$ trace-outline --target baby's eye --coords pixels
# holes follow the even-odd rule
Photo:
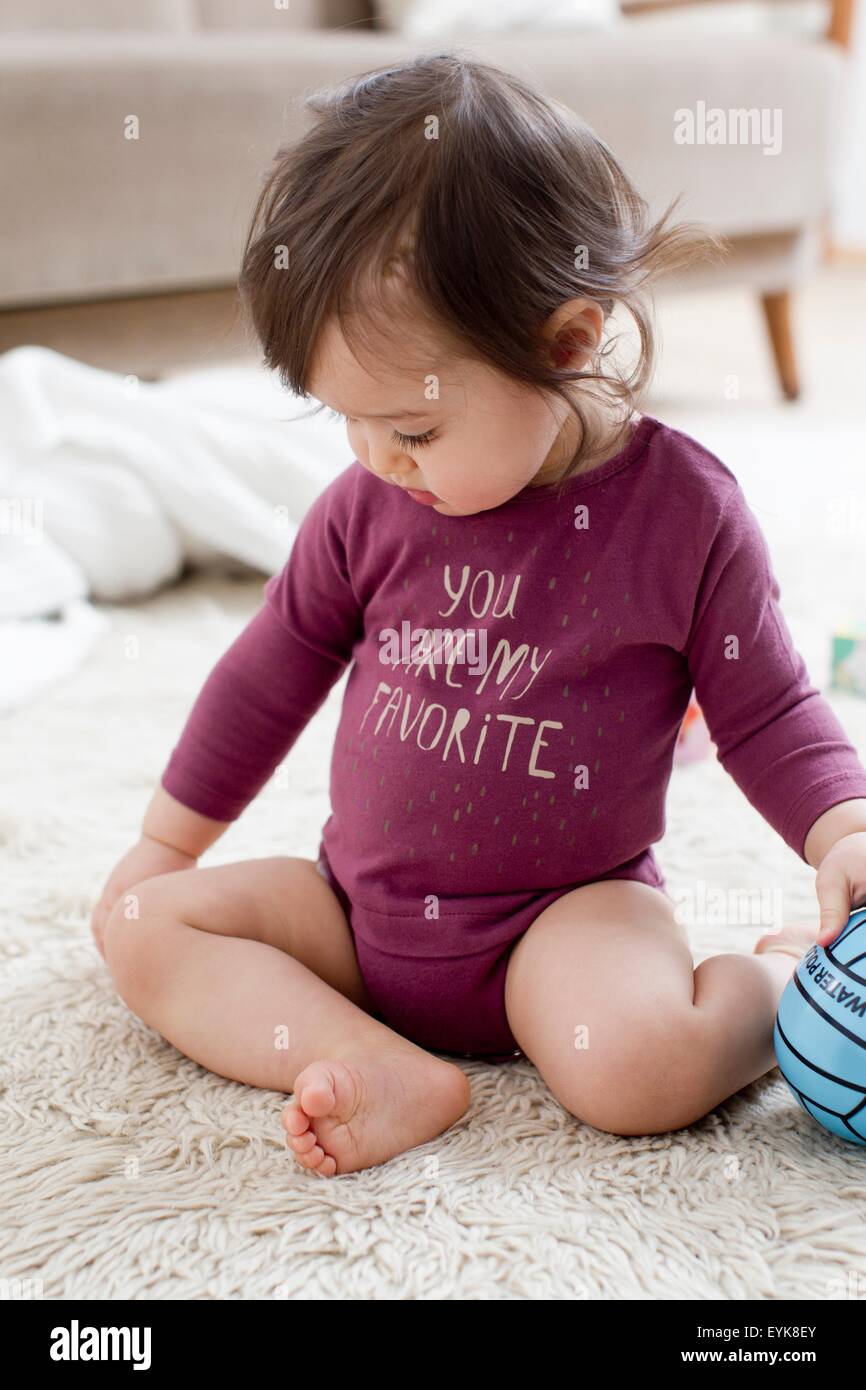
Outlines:
[[[410,435],[404,434],[395,429],[392,436],[394,442],[405,448],[419,448],[431,442],[436,436],[435,430],[430,430],[418,435]]]
[[[392,441],[404,448],[419,448],[431,442],[436,436],[436,431],[432,429],[418,435],[411,435],[405,434],[395,429],[392,435]],[[328,415],[334,420],[346,422],[350,418],[327,406]]]

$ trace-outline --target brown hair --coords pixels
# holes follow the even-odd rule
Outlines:
[[[258,199],[244,248],[238,291],[270,366],[290,391],[305,395],[321,327],[334,313],[348,339],[371,330],[370,290],[379,294],[381,309],[398,265],[423,316],[441,341],[517,380],[567,400],[581,422],[580,447],[566,476],[582,470],[600,442],[572,384],[593,382],[630,417],[651,381],[658,349],[646,300],[655,278],[703,254],[724,251],[722,239],[691,221],[668,225],[677,197],[657,220],[605,143],[570,109],[543,96],[520,78],[457,52],[427,55],[357,76],[305,99],[314,123],[298,142],[279,147]],[[607,317],[619,302],[637,325],[640,352],[631,370],[601,370],[617,339],[606,339],[585,370],[556,366],[540,349],[542,323],[564,301],[582,295],[597,301]]]

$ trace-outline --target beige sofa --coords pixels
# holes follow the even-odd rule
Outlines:
[[[283,10],[264,0],[0,0],[0,309],[232,284],[259,179],[279,140],[302,128],[299,99],[306,88],[401,58],[419,47],[400,34],[377,29],[368,0],[294,0]],[[782,37],[674,31],[645,14],[608,29],[566,34],[508,33],[459,45],[537,81],[546,91],[573,106],[617,153],[655,209],[683,190],[682,211],[731,237],[733,252],[726,265],[691,270],[681,283],[737,281],[751,285],[763,298],[784,391],[793,397],[797,384],[786,318],[788,293],[814,267],[837,172],[837,127],[844,117],[847,71],[843,45]],[[673,139],[673,112],[703,104],[724,109],[757,108],[782,111],[782,145],[778,153],[765,153],[761,143],[679,144]],[[131,117],[138,119],[138,139],[126,139]]]

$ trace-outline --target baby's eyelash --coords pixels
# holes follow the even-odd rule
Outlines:
[[[435,430],[429,430],[419,435],[406,435],[394,429],[392,437],[393,441],[405,448],[419,448],[431,442],[435,437]]]
[[[405,434],[395,429],[392,435],[393,442],[398,444],[405,448],[419,448],[432,442],[436,435],[436,431],[432,429],[418,435],[411,435]],[[327,408],[331,418],[340,421],[346,421],[345,416],[331,408]]]

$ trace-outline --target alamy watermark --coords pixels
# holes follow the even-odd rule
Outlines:
[[[20,536],[29,544],[40,544],[44,536],[44,504],[41,498],[24,497],[0,498],[0,536]]]
[[[783,897],[781,888],[761,889],[743,889],[715,887],[699,879],[692,887],[676,889],[671,895],[676,903],[674,916],[681,925],[710,925],[761,926],[769,930],[780,930],[784,924],[782,903]]]
[[[708,107],[705,101],[699,99],[694,108],[679,108],[674,113],[674,142],[681,145],[762,145],[764,155],[779,155],[782,145],[782,108],[733,108],[726,110],[716,107]]]
[[[381,629],[379,636],[380,646],[379,658],[382,663],[394,667],[399,665],[410,666],[466,664],[470,675],[483,675],[487,669],[487,629],[439,628],[414,628],[408,620],[402,620],[399,632],[394,628]]]

